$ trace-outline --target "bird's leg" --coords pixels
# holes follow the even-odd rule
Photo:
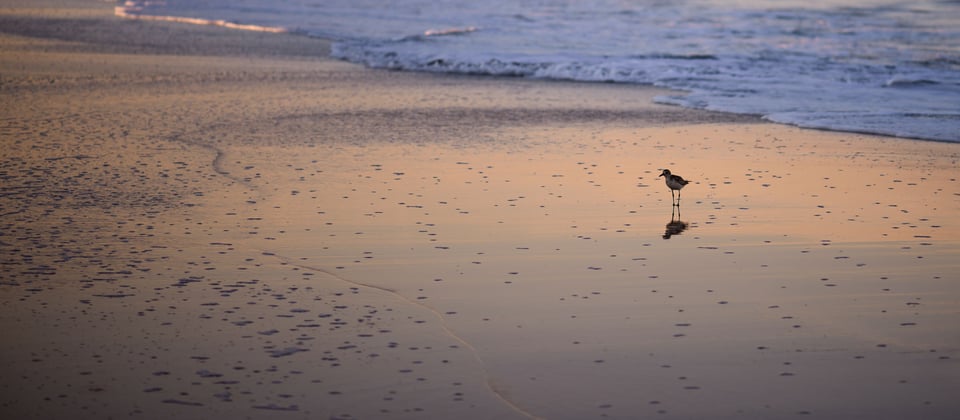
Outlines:
[[[671,189],[672,206],[673,205],[675,205],[676,201],[676,199],[675,194],[673,189]]]
[[[681,191],[679,190],[677,190],[677,204],[678,208],[680,204],[680,197]]]

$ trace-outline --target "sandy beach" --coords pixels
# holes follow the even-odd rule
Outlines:
[[[119,418],[473,418],[952,419],[960,415],[960,145],[796,128],[754,118],[654,104],[665,91],[654,87],[377,71],[328,58],[330,43],[306,37],[116,17],[111,2],[60,0],[0,5],[0,310],[0,417],[14,419]],[[659,172],[665,167],[690,180],[676,208]]]

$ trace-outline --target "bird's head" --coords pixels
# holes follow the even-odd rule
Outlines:
[[[670,176],[671,174],[670,170],[668,169],[663,169],[662,172],[658,177],[666,176]]]

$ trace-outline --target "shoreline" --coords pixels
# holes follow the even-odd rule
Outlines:
[[[131,10],[136,6],[130,5],[114,7],[114,15],[120,18],[127,19],[147,21],[159,21],[199,25],[216,26],[229,29],[242,30],[254,32],[281,33],[290,33],[290,31],[284,28],[244,24],[240,24],[223,20],[215,20],[195,18],[171,16],[147,15],[140,14],[135,10]]]
[[[913,140],[939,142],[955,144],[960,143],[960,139],[948,139],[929,137],[912,137],[894,133],[847,128],[835,128],[813,124],[806,126],[795,123],[778,121],[761,114],[748,114],[719,110],[711,110],[674,104],[665,96],[667,93],[689,95],[688,91],[662,87],[651,84],[640,84],[613,82],[606,82],[543,78],[528,78],[523,75],[519,78],[544,82],[579,83],[595,84],[600,83],[612,83],[617,85],[638,86],[664,90],[663,99],[655,98],[654,102],[660,105],[664,105],[709,113],[725,114],[741,118],[757,118],[771,123],[813,130],[821,130],[831,132],[899,138]],[[132,3],[128,5],[115,7],[114,15],[123,19],[134,20],[180,23],[184,24],[219,27],[251,32],[264,32],[289,35],[322,40],[331,45],[336,41],[326,38],[312,36],[296,29],[280,27],[270,27],[248,24],[243,24],[225,20],[207,19],[160,15],[146,15],[140,14],[135,10],[138,6]],[[516,76],[505,76],[453,73],[410,70],[396,70],[379,68],[383,71],[410,71],[418,73],[452,76],[505,78],[512,78]],[[361,64],[334,58],[328,46],[325,58],[354,64],[367,67]]]
[[[371,70],[314,54],[330,49],[327,41],[291,35],[120,19],[106,5],[66,0],[46,2],[28,13],[0,12],[0,90],[4,91],[0,201],[0,325],[5,330],[0,411],[18,418],[271,416],[305,418],[381,417],[548,418],[638,417],[791,418],[799,414],[828,418],[951,418],[960,408],[952,393],[957,388],[960,231],[960,149],[956,144],[795,128],[749,117],[686,109],[652,102],[664,90],[652,87]],[[666,166],[689,180],[680,209],[673,208],[658,170]]]

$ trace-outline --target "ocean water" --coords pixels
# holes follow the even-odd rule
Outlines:
[[[910,2],[879,0],[778,1],[774,0],[485,0],[481,1],[417,0],[376,1],[372,0],[153,0],[125,2],[117,8],[131,14],[186,17],[276,28],[335,40],[333,56],[372,67],[398,70],[653,85],[679,90],[684,94],[657,98],[659,102],[692,108],[760,115],[772,121],[806,127],[943,141],[960,142],[960,0],[915,0]]]

